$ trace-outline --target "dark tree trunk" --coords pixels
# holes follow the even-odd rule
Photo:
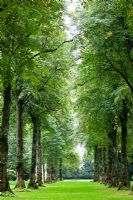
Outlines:
[[[104,182],[104,166],[103,153],[103,149],[104,151],[103,147],[99,147],[98,150],[98,163],[99,167],[98,165],[99,176],[99,180],[100,182]]]
[[[116,141],[117,137],[117,131],[115,127],[115,123],[113,121],[112,126],[112,130],[109,132],[108,137],[109,141],[108,152],[108,166],[107,181],[107,185],[108,183],[110,187],[116,187],[118,185],[117,170],[117,141],[116,143],[117,139]]]
[[[111,186],[116,187],[118,184],[117,169],[117,131],[115,127],[114,127],[113,131],[112,142],[112,164],[111,175],[112,179],[111,182]]]
[[[103,159],[106,159],[106,152],[104,147],[100,147],[96,146],[94,148],[94,181],[103,182],[104,182],[105,176],[106,164],[106,160]]]
[[[16,111],[17,129],[16,140],[17,138],[17,163],[16,167],[17,177],[16,184],[15,188],[25,188],[24,178],[24,174],[23,159],[23,120],[22,116],[23,108],[22,109],[23,105],[23,101],[22,103],[21,100],[18,100],[16,107]]]
[[[101,152],[101,159],[102,163],[101,168],[101,174],[102,180],[101,178],[102,183],[106,183],[107,175],[107,149],[104,147],[102,147]]]
[[[60,158],[59,163],[59,178],[61,182],[63,179],[63,162],[62,158]]]
[[[110,185],[111,183],[111,178],[112,164],[112,144],[111,137],[112,133],[111,135],[109,131],[108,138],[109,142],[108,147],[108,163],[107,174],[107,178],[106,183]]]
[[[37,142],[38,126],[38,118],[35,116],[31,114],[31,117],[33,125],[33,135],[32,150],[32,154],[31,165],[30,176],[30,180],[28,186],[28,188],[37,189],[38,187],[37,183],[36,182],[36,165],[37,159],[36,152],[37,146]]]
[[[121,189],[125,187],[125,188],[129,188],[130,186],[130,184],[128,176],[128,169],[127,152],[127,114],[128,116],[127,104],[126,100],[122,102],[124,103],[123,104],[121,113],[119,117],[120,118],[121,130],[121,171],[119,187],[118,189]]]
[[[56,167],[55,169],[56,166],[54,161],[54,157],[52,160],[51,171],[51,177],[52,181],[56,181],[57,180]]]
[[[2,122],[0,132],[0,192],[4,193],[5,192],[12,192],[10,188],[8,179],[7,170],[8,152],[8,141],[9,123],[10,110],[11,96],[11,86],[9,83],[8,85],[4,85],[3,103],[2,118]]]
[[[41,137],[41,124],[38,119],[38,127],[37,142],[37,153],[36,151],[37,155],[37,182],[38,186],[42,186],[43,185],[42,174],[42,152]]]
[[[99,181],[99,155],[98,148],[97,144],[94,148],[94,182]]]

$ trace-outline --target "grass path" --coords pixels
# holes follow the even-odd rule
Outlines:
[[[16,192],[16,197],[14,198],[6,198],[6,200],[14,200],[12,199],[19,200],[118,200],[123,199],[121,200],[133,199],[133,196],[129,195],[129,191],[117,191],[116,189],[112,188],[108,188],[101,184],[90,182],[70,181],[72,182],[64,181],[63,182],[59,182],[52,184],[48,184],[47,187],[40,188],[39,190],[35,190],[31,192]]]

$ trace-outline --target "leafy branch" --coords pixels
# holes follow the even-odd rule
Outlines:
[[[76,34],[72,39],[63,41],[63,42],[56,47],[52,49],[47,49],[39,52],[35,54],[30,58],[31,60],[35,58],[41,54],[44,53],[51,53],[56,51],[65,44],[68,43],[70,43],[74,41],[75,37],[79,36],[82,34],[80,33],[78,34]]]
[[[110,60],[110,59],[106,57],[106,58],[108,62],[111,66],[113,70],[119,74],[124,80],[129,87],[131,91],[132,92],[133,92],[133,88],[130,82],[127,77],[124,73],[114,66],[114,65]]]

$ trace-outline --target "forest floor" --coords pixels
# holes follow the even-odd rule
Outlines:
[[[16,196],[15,198],[6,198],[6,200],[14,200],[12,199],[21,200],[120,200],[118,199],[126,200],[132,198],[133,198],[133,194],[132,196],[129,191],[118,191],[118,190],[114,188],[110,188],[106,187],[103,185],[98,183],[83,181],[62,181],[64,182],[59,182],[51,184],[47,184],[46,187],[43,187],[38,190],[36,190],[29,192],[15,192]]]

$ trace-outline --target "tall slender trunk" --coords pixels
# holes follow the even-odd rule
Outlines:
[[[94,182],[99,181],[99,155],[98,148],[97,144],[94,148],[94,181],[96,181]]]
[[[106,183],[107,175],[107,148],[106,147],[102,147],[101,150],[101,159],[102,163],[101,168],[101,176],[102,180],[101,178],[102,183]]]
[[[37,142],[37,153],[36,151],[37,155],[37,182],[38,186],[42,186],[43,184],[43,182],[42,177],[43,179],[42,174],[42,152],[41,137],[41,121],[40,123],[38,119],[38,127]]]
[[[61,182],[63,179],[63,160],[64,159],[60,158],[59,163],[59,178]]]
[[[11,85],[9,84],[4,84],[3,103],[2,118],[2,122],[0,132],[0,192],[12,192],[10,188],[8,178],[7,171],[8,153],[8,141],[9,123],[10,110],[11,98]]]
[[[45,166],[43,162],[42,167],[42,180],[44,184],[46,179],[45,174]]]
[[[99,147],[98,150],[98,162],[99,168],[98,166],[99,170],[99,181],[102,182],[103,182],[104,176],[104,167],[103,163],[104,165],[103,158],[103,147]]]
[[[43,154],[42,155],[42,177],[43,185],[45,183],[47,174],[47,166],[45,162],[45,160]]]
[[[57,179],[56,174],[55,166],[54,159],[53,157],[52,159],[51,171],[51,175],[52,181],[55,181]]]
[[[58,180],[57,179],[57,173],[56,168],[57,170],[57,164],[55,160],[52,156],[53,155],[49,156],[48,160],[47,161],[47,176],[48,174],[47,178],[47,182],[50,182]]]
[[[23,107],[23,102],[20,101],[22,100],[18,100],[17,103],[16,107],[16,111],[17,129],[16,140],[17,138],[17,163],[16,167],[17,177],[16,184],[15,188],[25,188],[24,175],[23,158],[23,121],[22,114],[23,110],[22,105]]]
[[[52,178],[51,165],[52,165],[51,162],[52,164],[51,157],[48,157],[47,162],[47,173],[46,182],[52,182]]]
[[[37,142],[38,126],[38,118],[35,116],[31,114],[31,117],[33,125],[33,135],[32,150],[32,154],[31,165],[30,176],[30,180],[28,185],[28,189],[29,188],[37,189],[38,187],[37,183],[36,182],[36,174],[35,176],[36,172],[36,158],[37,158],[36,154]]]
[[[108,152],[108,169],[107,184],[108,182],[109,186],[114,187],[116,187],[118,183],[117,172],[117,149],[116,151],[117,147],[116,144],[117,144],[116,140],[117,136],[117,130],[116,130],[114,121],[113,120],[111,132],[110,130],[108,136],[109,141]]]
[[[111,186],[116,187],[118,184],[117,169],[117,131],[115,127],[114,127],[113,131],[112,142],[112,166],[111,175],[112,177]]]
[[[118,189],[122,189],[124,187],[129,188],[130,186],[130,184],[128,176],[128,169],[127,152],[127,121],[128,115],[127,104],[126,100],[124,101],[123,102],[122,110],[119,116],[120,120],[121,128],[121,171],[119,187]]]

